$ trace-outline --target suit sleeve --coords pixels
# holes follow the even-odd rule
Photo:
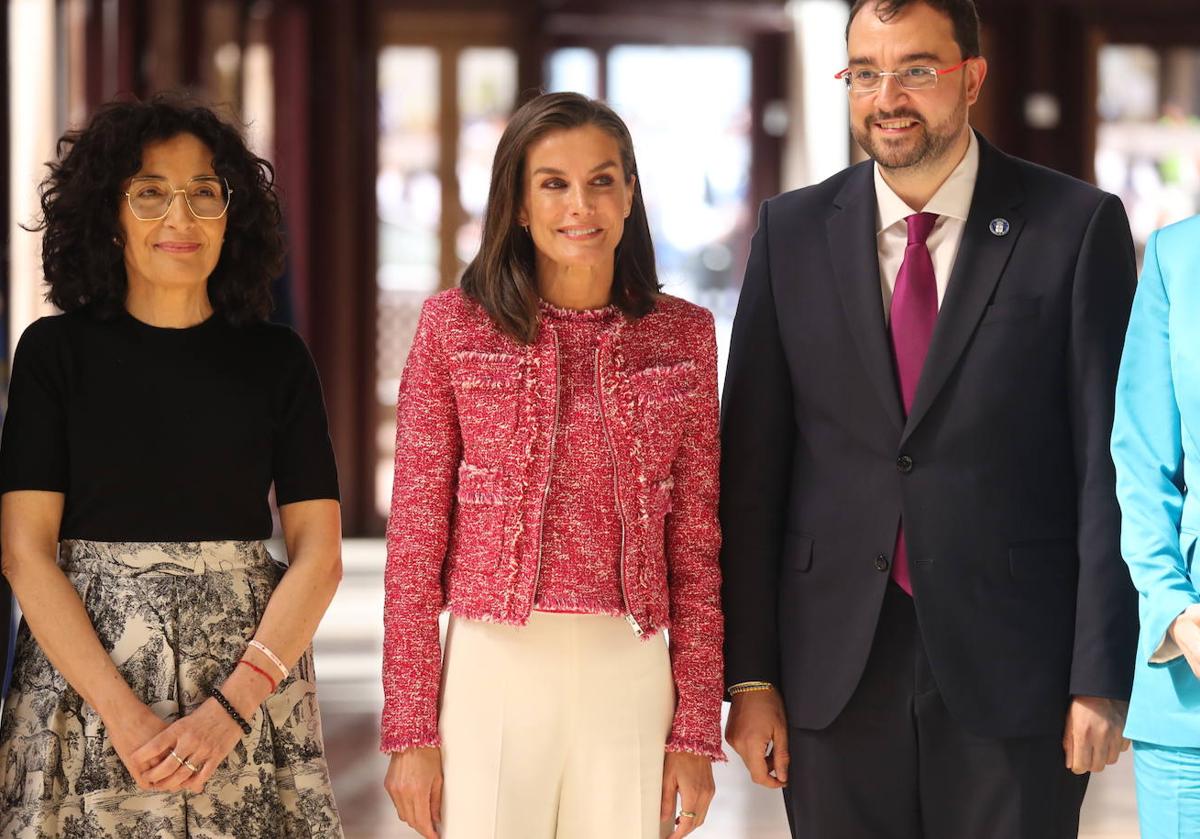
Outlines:
[[[761,208],[733,328],[723,395],[721,421],[721,487],[720,516],[723,538],[721,555],[722,599],[726,622],[725,649],[725,686],[757,680],[779,683],[780,651],[777,623],[778,576],[795,432],[791,382],[780,336],[770,270],[768,232],[770,203]]]
[[[1110,451],[1117,374],[1136,281],[1136,262],[1128,221],[1119,199],[1107,195],[1097,208],[1086,230],[1076,265],[1071,304],[1068,386],[1078,494],[1078,553],[1080,561],[1077,594],[1075,635],[1070,682],[1071,695],[1128,699],[1131,691],[1134,654],[1137,641],[1137,597],[1120,554],[1120,509],[1116,500],[1114,467]]]
[[[1186,558],[1181,554],[1179,534],[1184,496],[1184,459],[1181,435],[1181,414],[1174,395],[1168,324],[1170,305],[1158,257],[1158,233],[1154,233],[1147,246],[1145,264],[1136,294],[1118,380],[1112,451],[1117,473],[1117,491],[1123,516],[1121,548],[1136,587],[1141,594],[1143,632],[1138,659],[1161,664],[1181,654],[1166,634],[1173,620],[1188,607],[1200,602],[1200,596],[1189,579]]]
[[[387,752],[440,745],[437,706],[441,667],[438,617],[446,604],[441,572],[448,542],[456,468],[460,459],[461,440],[453,392],[433,299],[425,303],[400,384],[397,413],[396,453],[392,503],[386,532],[387,558],[385,577],[383,676],[384,697],[381,750]]]

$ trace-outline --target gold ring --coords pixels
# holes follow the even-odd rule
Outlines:
[[[185,767],[194,773],[198,773],[200,770],[187,760],[182,758],[172,749],[168,755],[175,760],[181,767]]]
[[[689,818],[693,819],[697,818],[697,814],[691,811],[681,810],[679,814],[679,818]]]

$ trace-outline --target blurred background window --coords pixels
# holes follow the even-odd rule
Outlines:
[[[379,58],[379,169],[375,191],[379,222],[376,333],[376,384],[372,409],[377,421],[375,503],[377,512],[385,517],[390,504],[395,430],[395,407],[400,375],[423,301],[440,287],[440,240],[442,217],[439,54],[434,48],[393,46],[382,49]]]
[[[661,283],[665,291],[709,308],[717,318],[723,356],[735,309],[753,211],[747,204],[751,159],[751,59],[748,51],[740,47],[619,45],[608,54],[608,101],[629,125],[635,144]]]
[[[376,348],[374,506],[378,517],[386,517],[390,503],[393,472],[396,394],[423,300],[439,290],[454,285],[479,248],[494,152],[517,97],[517,55],[510,47],[441,47],[385,46],[379,54],[380,136],[376,196],[379,220],[378,291],[376,325]]]
[[[599,80],[600,68],[598,55],[594,49],[576,47],[558,49],[551,53],[546,64],[547,90],[551,92],[572,91],[594,98],[599,96]]]
[[[513,50],[505,48],[468,48],[461,53],[458,60],[459,69],[458,102],[460,127],[456,167],[459,186],[459,199],[464,219],[458,228],[455,241],[455,254],[464,266],[474,258],[481,244],[483,217],[489,190],[493,156],[517,99],[517,57]]]
[[[751,164],[751,56],[745,47],[619,44],[606,51],[604,69],[594,50],[574,47],[555,50],[548,59],[548,91],[570,90],[595,97],[602,74],[608,102],[628,123],[634,143],[661,282],[665,291],[711,309],[717,321],[722,372],[753,215],[748,196]]]
[[[1140,251],[1153,230],[1195,214],[1200,208],[1200,48],[1175,48],[1157,49],[1140,45],[1106,45],[1099,50],[1098,128],[1095,167],[1096,184],[1122,198]]]

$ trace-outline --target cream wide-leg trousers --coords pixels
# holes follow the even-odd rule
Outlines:
[[[646,640],[638,639],[622,617],[534,612],[525,627],[485,623],[452,617],[447,635],[440,718],[444,775],[442,839],[661,839],[671,828],[659,821],[664,750],[675,710],[675,693],[667,648],[661,634]]]

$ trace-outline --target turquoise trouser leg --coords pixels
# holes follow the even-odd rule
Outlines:
[[[1160,746],[1142,742],[1134,742],[1134,764],[1141,839],[1200,839],[1200,748],[1183,748]]]

